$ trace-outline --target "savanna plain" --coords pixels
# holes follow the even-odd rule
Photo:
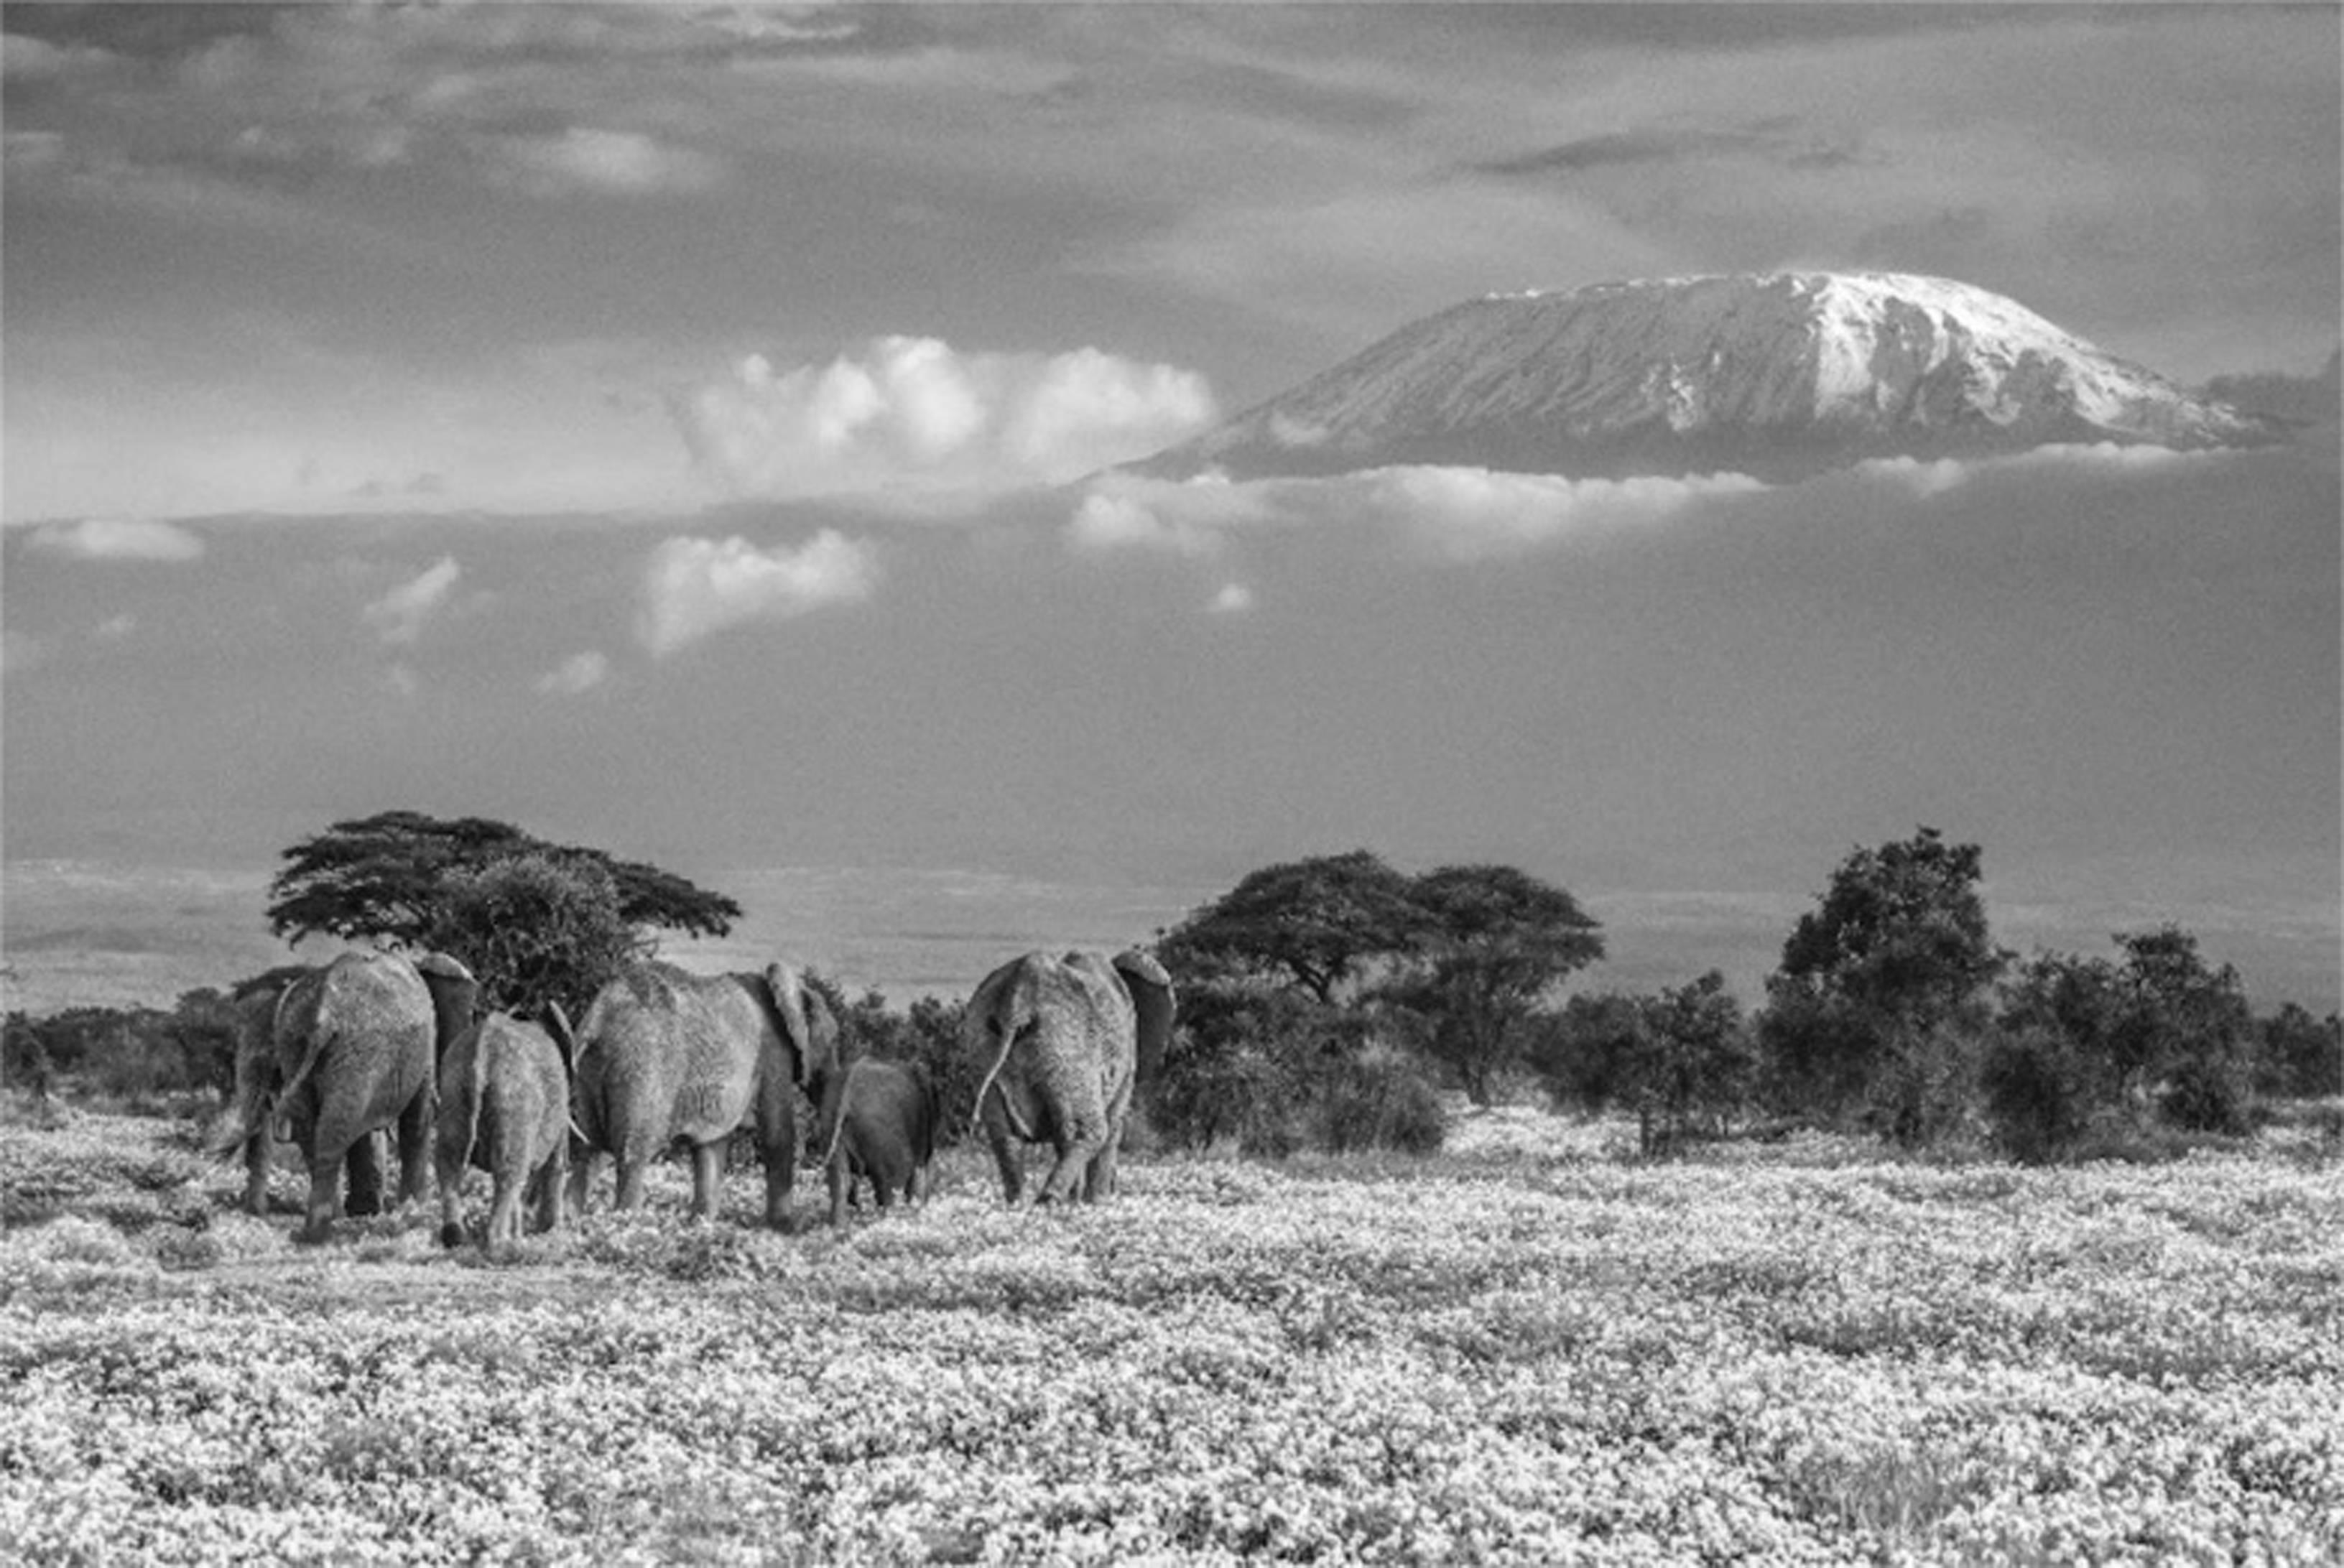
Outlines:
[[[2333,1563],[2344,1558],[2344,1175],[2330,1145],[2284,1129],[2162,1163],[2037,1168],[1898,1160],[1864,1144],[1811,1136],[1641,1163],[1630,1128],[1514,1108],[1461,1110],[1439,1157],[1135,1158],[1110,1203],[1060,1211],[1005,1209],[979,1153],[948,1150],[924,1209],[861,1214],[839,1235],[816,1223],[818,1179],[801,1182],[799,1234],[756,1229],[757,1179],[737,1166],[718,1222],[687,1224],[683,1168],[662,1167],[647,1209],[593,1213],[498,1258],[440,1248],[428,1208],[343,1223],[323,1248],[294,1247],[301,1178],[280,1168],[266,1219],[237,1211],[239,1173],[201,1153],[198,1120],[17,1108],[0,1129],[8,1229],[0,1242],[0,1559],[34,1563],[810,1563],[873,1562]]]

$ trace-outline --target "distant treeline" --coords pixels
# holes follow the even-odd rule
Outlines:
[[[1852,852],[1789,934],[1761,1006],[1748,1011],[1714,971],[1649,994],[1574,988],[1571,978],[1604,954],[1600,925],[1567,892],[1506,865],[1452,865],[1406,875],[1367,850],[1269,865],[1157,936],[1156,950],[1177,986],[1180,1025],[1142,1097],[1147,1135],[1165,1144],[1279,1156],[1305,1148],[1433,1150],[1443,1141],[1442,1089],[1482,1104],[1530,1091],[1565,1109],[1632,1114],[1643,1153],[1658,1157],[1701,1139],[1803,1125],[1871,1132],[1912,1148],[1968,1144],[2033,1162],[2137,1149],[2147,1139],[2245,1134],[2280,1103],[2344,1096],[2344,1021],[2289,1004],[2257,1017],[2232,966],[2209,961],[2179,926],[2116,934],[2109,956],[2012,952],[1993,946],[1980,894],[1981,852],[1922,826],[1910,839]],[[657,869],[541,842],[502,824],[396,813],[334,827],[289,849],[268,913],[279,932],[450,951],[480,976],[487,1005],[524,1009],[553,998],[578,1011],[617,966],[652,952],[654,927],[722,933],[738,906]],[[234,1087],[233,986],[186,992],[171,1009],[77,1007],[39,1018],[10,1014],[0,1067],[14,1089],[97,1095],[136,1108]],[[977,1084],[959,1043],[960,1003],[924,997],[899,1009],[874,989],[856,998],[816,975],[854,1051],[924,1064],[943,1091],[950,1137],[965,1122]]]

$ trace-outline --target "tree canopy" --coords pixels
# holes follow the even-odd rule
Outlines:
[[[1939,830],[1924,825],[1911,839],[1853,852],[1838,867],[1817,908],[1800,918],[1783,949],[1780,974],[1788,980],[1810,982],[1823,995],[1905,1023],[1925,1027],[1948,1016],[2001,971],[2006,956],[1992,946],[1980,893],[1981,851],[1976,845],[1947,845]]]
[[[297,945],[306,936],[322,935],[348,940],[373,940],[408,948],[421,947],[444,912],[454,879],[525,855],[607,873],[618,918],[636,930],[668,929],[692,936],[724,936],[742,912],[736,902],[655,866],[616,859],[599,850],[550,844],[505,823],[470,817],[449,820],[409,811],[394,811],[336,824],[283,852],[285,865],[271,882],[267,914],[272,931]]]
[[[1557,982],[1603,954],[1598,926],[1569,894],[1509,865],[1450,865],[1410,877],[1363,849],[1264,867],[1166,935],[1158,955],[1181,976],[1185,1009],[1191,1017],[1212,1016],[1211,989],[1272,988],[1295,994],[1319,1009],[1373,1007],[1453,1068],[1477,1102],[1489,1103],[1497,1076],[1519,1057],[1525,1023]],[[1320,1039],[1347,1037],[1314,1028],[1299,1031]]]
[[[1187,970],[1217,969],[1301,987],[1322,1004],[1333,1006],[1344,987],[1379,962],[1395,958],[1413,943],[1423,926],[1423,913],[1411,898],[1409,880],[1367,849],[1283,863],[1249,873],[1228,893],[1197,912],[1168,934],[1159,950],[1166,963]]]

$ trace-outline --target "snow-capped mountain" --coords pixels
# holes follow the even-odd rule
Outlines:
[[[1407,327],[1318,377],[1129,469],[1175,479],[1216,470],[1233,478],[1335,472],[1394,463],[1458,464],[1578,475],[1737,470],[1764,478],[1790,478],[1869,457],[1966,455],[2082,440],[2201,448],[2274,440],[2274,428],[2103,352],[2006,298],[1960,283],[1918,276],[1814,272],[1642,280],[1476,298]]]

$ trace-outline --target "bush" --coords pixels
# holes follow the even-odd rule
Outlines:
[[[1447,1130],[1437,1089],[1420,1064],[1393,1045],[1373,1044],[1353,1058],[1337,1063],[1324,1076],[1317,1115],[1323,1146],[1334,1153],[1358,1149],[1392,1149],[1422,1156],[1439,1152]]]
[[[2160,1103],[2161,1115],[2172,1125],[2186,1131],[2236,1136],[2251,1130],[2249,1087],[2244,1068],[2236,1061],[2212,1057],[2195,1057],[2180,1062],[2168,1078]]]
[[[2039,1029],[1999,1036],[1987,1047],[1979,1072],[1985,1115],[1998,1142],[2015,1158],[2026,1164],[2044,1164],[2067,1158],[2080,1146],[2089,1128],[2091,1103],[2087,1069],[2068,1043],[2056,1033]]]

